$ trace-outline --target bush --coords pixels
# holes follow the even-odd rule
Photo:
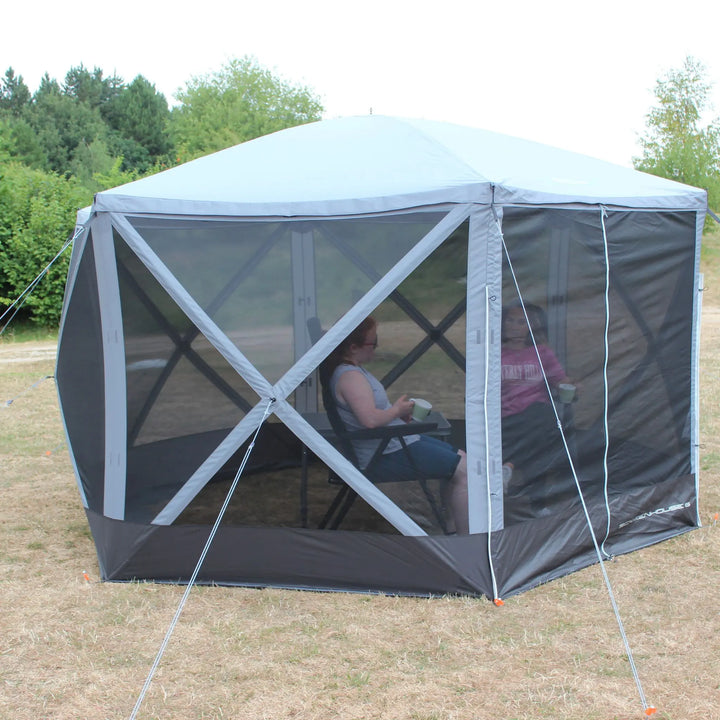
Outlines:
[[[8,307],[16,300],[57,254],[74,228],[77,209],[89,204],[92,199],[91,193],[72,178],[67,180],[56,175],[36,170],[11,162],[0,167],[0,303]],[[55,328],[59,322],[69,259],[69,251],[56,261],[25,302],[19,314],[19,319],[26,319],[37,325]]]

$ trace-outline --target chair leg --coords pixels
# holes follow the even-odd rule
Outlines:
[[[343,483],[343,484],[338,491],[318,526],[319,529],[325,529],[344,500],[346,500],[346,496],[351,490],[349,486]],[[336,525],[335,527],[332,529],[336,529]]]
[[[328,528],[336,530],[342,523],[357,497],[357,493],[344,482],[338,491],[318,526],[318,530]],[[442,508],[438,506],[435,496],[428,485],[427,480],[418,469],[413,461],[409,458],[421,488],[429,504],[434,517],[443,534],[447,535],[448,531]],[[406,447],[401,437],[401,443]]]
[[[427,484],[427,479],[424,477],[411,456],[404,438],[400,437],[399,439],[407,458],[417,477],[420,485],[429,503],[436,520],[444,534],[448,534],[447,528],[442,513],[438,507],[434,496]]]
[[[357,497],[357,493],[355,491],[348,487],[346,497],[335,518],[331,527],[334,530],[338,529],[340,525],[345,518]]]
[[[419,477],[418,481],[434,514],[435,518],[444,534],[448,534],[446,523],[441,510],[438,506],[434,495],[428,486],[425,478]]]

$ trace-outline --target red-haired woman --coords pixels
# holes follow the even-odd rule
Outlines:
[[[353,430],[405,423],[410,420],[414,403],[404,395],[391,404],[383,385],[362,366],[371,361],[378,345],[377,322],[369,316],[336,348],[323,365],[323,374],[336,401],[339,414],[348,429]],[[458,534],[468,534],[467,493],[467,470],[465,453],[436,438],[423,435],[409,435],[405,440],[416,467],[421,467],[427,476],[447,480],[447,485],[445,490]],[[414,479],[415,473],[398,439],[393,438],[374,468],[399,480]],[[375,439],[352,441],[361,468],[365,467],[372,457],[380,441]]]

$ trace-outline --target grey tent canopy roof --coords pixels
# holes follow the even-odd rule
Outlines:
[[[701,208],[706,200],[704,191],[585,156],[488,131],[432,121],[400,119],[373,115],[318,122],[276,132],[114,189],[98,193],[94,206],[97,211],[263,216],[321,216],[385,211],[442,203],[483,202],[549,204],[579,202],[641,207]]]

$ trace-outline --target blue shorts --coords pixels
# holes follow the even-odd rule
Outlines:
[[[417,470],[413,468],[408,458],[409,453],[416,467],[424,477],[450,480],[454,474],[461,457],[455,449],[450,445],[437,438],[425,435],[421,435],[417,441],[407,445],[407,452],[403,449],[383,455],[373,464],[373,474],[382,475],[386,480],[408,481],[417,479]]]

